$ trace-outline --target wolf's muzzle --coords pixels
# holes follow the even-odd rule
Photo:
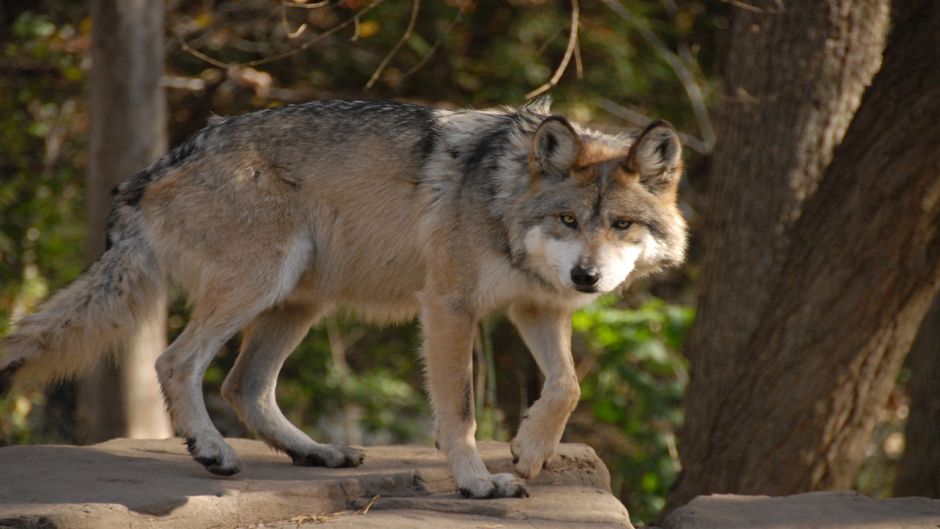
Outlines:
[[[578,291],[585,292],[596,292],[596,284],[598,283],[600,276],[599,271],[595,266],[583,267],[579,265],[571,269],[571,279]]]

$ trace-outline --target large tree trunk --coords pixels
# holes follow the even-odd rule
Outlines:
[[[157,159],[166,149],[166,110],[165,95],[160,83],[163,70],[163,2],[148,0],[92,0],[92,62],[90,100],[91,125],[88,198],[89,236],[86,248],[86,261],[93,262],[104,249],[106,220],[111,206],[111,189],[117,183]],[[118,356],[122,359],[118,370],[102,365],[81,382],[78,394],[78,438],[84,442],[93,442],[116,436],[144,438],[160,438],[172,435],[169,419],[164,409],[154,366],[155,357],[166,347],[165,323],[162,318],[158,321],[147,322]]]
[[[711,198],[699,314],[687,347],[694,374],[687,396],[687,421],[680,439],[684,471],[667,507],[675,508],[699,494],[721,492],[776,494],[850,486],[876,418],[940,278],[940,186],[936,140],[940,135],[940,74],[926,64],[940,64],[940,25],[930,0],[910,2],[894,13],[894,28],[881,71],[876,76],[833,159],[832,154],[869,75],[875,68],[886,25],[886,1],[860,2],[785,2],[786,11],[777,15],[738,12],[729,64],[729,82],[756,98],[751,105],[726,104],[724,145],[714,154],[716,190]]]
[[[900,463],[894,491],[896,496],[920,496],[940,498],[940,388],[937,383],[940,379],[940,296],[937,295],[930,310],[923,320],[907,361],[912,373],[909,383],[910,393],[910,412],[905,432],[905,450]]]

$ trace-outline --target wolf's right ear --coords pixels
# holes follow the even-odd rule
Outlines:
[[[531,174],[534,178],[543,175],[561,179],[565,178],[574,166],[581,152],[581,140],[571,124],[563,117],[554,115],[548,117],[540,124],[533,137],[532,145],[528,163]]]

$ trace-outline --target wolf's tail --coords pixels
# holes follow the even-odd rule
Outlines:
[[[161,316],[166,304],[166,284],[153,250],[138,229],[131,229],[117,237],[112,229],[112,239],[119,239],[82,275],[43,304],[37,312],[23,318],[14,331],[0,339],[0,397],[8,392],[15,380],[46,382],[75,374],[110,352],[132,335],[137,328]]]

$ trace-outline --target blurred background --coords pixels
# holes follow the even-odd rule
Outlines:
[[[767,16],[785,20],[777,2],[639,1],[464,0],[426,1],[169,0],[162,2],[130,2],[119,10],[107,1],[5,0],[0,10],[0,335],[84,269],[100,250],[111,185],[135,169],[109,176],[102,141],[115,149],[129,134],[111,126],[112,139],[94,129],[106,113],[135,116],[130,130],[154,129],[137,168],[206,125],[208,118],[322,98],[386,98],[451,108],[520,104],[539,92],[552,95],[554,110],[605,131],[636,128],[655,118],[669,119],[684,135],[687,170],[680,201],[692,233],[688,264],[633,287],[623,298],[609,298],[574,315],[574,352],[583,394],[563,440],[590,444],[611,469],[614,493],[626,504],[635,522],[651,522],[661,513],[683,467],[682,427],[686,414],[686,391],[697,362],[739,365],[743,377],[770,360],[757,354],[734,357],[735,348],[754,351],[754,343],[729,346],[726,357],[707,356],[708,344],[683,349],[697,313],[724,300],[734,321],[734,312],[761,314],[775,299],[708,298],[706,281],[719,281],[708,259],[708,243],[733,233],[707,223],[712,209],[736,207],[722,196],[714,169],[729,152],[713,152],[725,133],[746,145],[730,102],[761,98],[754,90],[729,94],[729,78],[753,76],[786,85],[786,76],[773,80],[774,61],[744,65],[735,54],[746,38],[772,38],[760,25]],[[378,327],[360,324],[353,315],[340,314],[318,324],[286,364],[278,383],[278,399],[287,417],[317,440],[351,444],[430,443],[430,411],[424,395],[417,326]],[[145,405],[128,405],[128,375],[113,367],[42,390],[25,388],[0,402],[0,443],[91,443],[117,436],[169,434],[158,398],[141,435],[130,427],[131,415]],[[931,295],[921,293],[917,307],[904,313],[909,331],[889,347],[853,349],[866,358],[894,356],[889,365],[865,380],[890,380],[870,397],[854,393],[864,419],[834,427],[855,441],[847,478],[799,482],[774,493],[847,486],[875,496],[890,496],[904,448],[913,372],[930,370],[902,364]],[[541,388],[540,373],[512,327],[500,316],[482,322],[475,351],[478,438],[508,441]],[[842,55],[855,58],[856,93],[844,87],[843,124],[831,118],[801,134],[831,138],[817,170],[822,175],[882,57],[888,2],[881,2],[883,22],[864,35],[838,33],[849,48],[865,37],[869,51]],[[218,392],[238,348],[237,336],[221,352],[206,376],[206,400],[216,424],[226,436],[249,436]],[[171,341],[188,319],[185,299],[175,291],[165,328]],[[157,88],[115,97],[114,87],[145,75],[148,68]],[[810,52],[799,81],[839,83],[814,66]],[[924,367],[940,354],[935,335],[920,339]],[[152,375],[152,361],[146,355],[119,368]],[[759,486],[727,484],[711,487],[716,491],[763,492]],[[774,99],[780,122],[803,114]],[[812,23],[797,19],[785,21],[792,35]],[[806,415],[826,399],[806,396]],[[745,400],[773,392],[757,386]],[[815,438],[816,444],[844,448],[830,439]],[[802,201],[812,195],[816,184],[797,194]],[[760,167],[752,166],[751,180],[760,182]],[[743,321],[742,335],[758,332]],[[793,145],[763,145],[768,149],[791,149]],[[796,222],[792,212],[774,218]],[[777,181],[794,182],[792,170]],[[778,443],[787,447],[785,427]],[[830,118],[836,110],[816,109]]]

